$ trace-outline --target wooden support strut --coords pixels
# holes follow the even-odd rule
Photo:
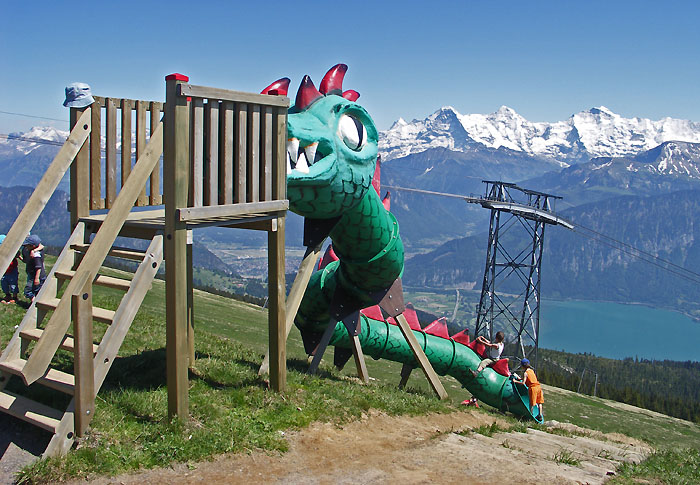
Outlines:
[[[81,279],[77,284],[77,291],[72,296],[72,318],[74,329],[74,361],[75,391],[74,395],[75,403],[75,432],[77,436],[82,437],[88,426],[94,414],[95,406],[95,391],[93,345],[92,286],[88,274],[84,272]]]

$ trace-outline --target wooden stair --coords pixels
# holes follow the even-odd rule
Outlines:
[[[153,237],[146,251],[114,247],[108,252],[109,256],[141,262],[130,280],[88,271],[80,266],[90,246],[82,242],[85,238],[85,225],[80,221],[56,261],[43,286],[0,357],[0,411],[30,423],[53,434],[43,457],[64,454],[73,444],[75,436],[82,433],[92,417],[95,397],[107,374],[142,302],[163,260],[163,236],[159,233]],[[80,312],[75,306],[81,295],[85,300],[96,286],[122,291],[123,295],[116,311],[92,306],[92,296],[89,297],[88,316],[89,333],[80,335],[92,335],[91,320],[108,326],[100,341],[80,345],[77,332],[84,332],[86,321],[78,319]],[[41,348],[61,349],[74,355],[76,360],[72,373],[48,365],[41,375],[28,382],[24,373],[33,355]],[[71,396],[68,406],[62,411],[36,401],[15,388],[11,393],[6,387],[12,376],[19,376],[24,382],[26,390],[31,383]],[[54,327],[67,328],[72,326],[74,334],[64,333],[58,335]],[[70,292],[66,289],[75,278],[81,281],[74,284],[82,287]],[[90,383],[86,391],[81,391],[81,382]],[[43,355],[42,359],[49,362],[54,358]],[[67,315],[67,321],[58,321],[63,315]],[[67,305],[73,310],[60,312]],[[81,351],[83,360],[78,364]]]

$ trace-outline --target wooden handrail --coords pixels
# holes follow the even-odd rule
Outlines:
[[[158,161],[163,150],[163,125],[161,121],[118,196],[97,233],[90,247],[84,256],[73,278],[64,292],[68,297],[62,298],[46,326],[43,334],[26,363],[21,373],[26,385],[30,385],[44,374],[70,325],[71,296],[78,290],[77,285],[80,281],[83,273],[88,273],[90,282],[94,279],[98,271],[120,231],[141,191]]]
[[[7,268],[21,246],[27,235],[33,227],[66,172],[70,167],[76,155],[84,144],[91,132],[91,109],[87,108],[80,117],[74,128],[43,176],[17,218],[8,232],[4,241],[0,247],[0,268]]]

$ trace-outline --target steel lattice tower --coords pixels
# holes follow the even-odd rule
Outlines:
[[[553,202],[562,197],[521,188],[514,184],[497,181],[483,181],[486,185],[485,197],[478,201],[482,206],[491,210],[487,255],[474,335],[482,335],[493,341],[496,331],[501,330],[506,334],[506,352],[513,358],[528,357],[536,368],[539,332],[541,265],[545,228],[547,224],[559,224],[569,227],[568,223],[557,217],[553,211]]]

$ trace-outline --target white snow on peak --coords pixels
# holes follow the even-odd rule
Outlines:
[[[555,122],[534,122],[527,120],[510,107],[502,106],[492,114],[460,114],[453,107],[445,106],[422,120],[414,120],[410,123],[400,118],[390,129],[380,133],[379,147],[384,161],[424,151],[429,148],[442,147],[458,151],[476,143],[487,147],[496,148],[504,147],[531,155],[545,157],[564,163],[599,157],[616,157],[633,155],[657,146],[666,141],[700,142],[700,123],[666,117],[657,121],[644,118],[624,118],[603,105],[574,114],[566,120]]]
[[[11,133],[7,139],[0,139],[0,143],[7,145],[12,144],[19,151],[25,155],[44,145],[42,142],[48,141],[52,144],[63,144],[70,133],[66,131],[58,130],[52,127],[44,126],[36,126],[31,128],[28,132],[18,133]]]

